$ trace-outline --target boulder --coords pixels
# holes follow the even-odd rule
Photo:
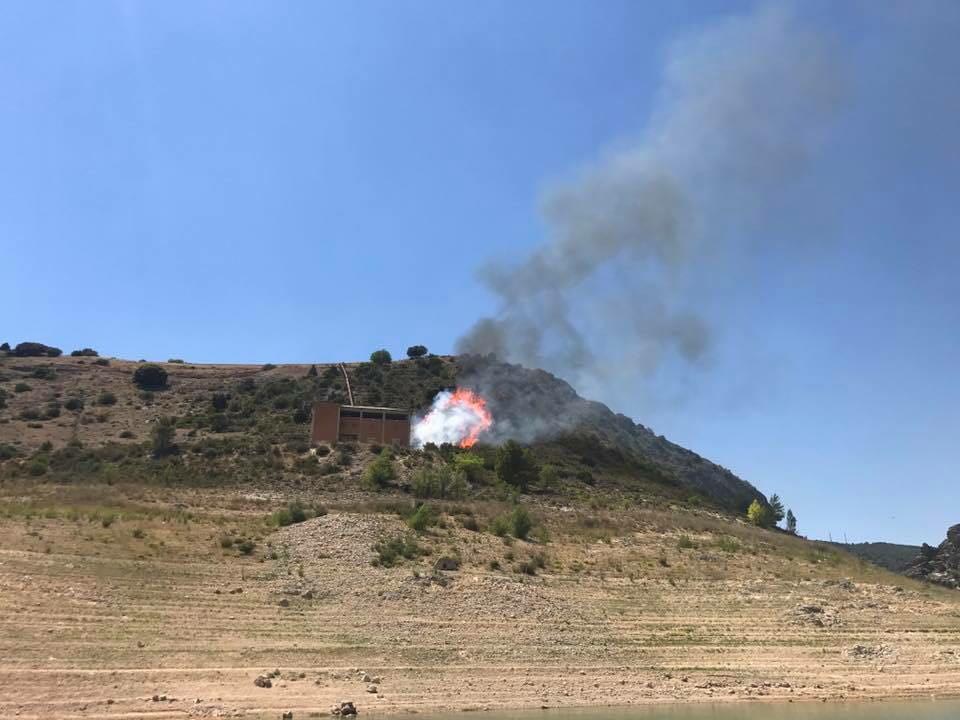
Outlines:
[[[265,675],[258,675],[254,681],[255,686],[263,688],[272,688],[272,682],[269,676]]]

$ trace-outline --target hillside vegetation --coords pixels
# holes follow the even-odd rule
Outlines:
[[[0,360],[0,387],[5,405],[0,414],[0,472],[15,476],[25,474],[54,478],[135,478],[139,481],[201,485],[259,481],[267,474],[280,484],[310,483],[322,475],[326,484],[348,478],[342,465],[315,455],[308,443],[311,404],[316,400],[347,402],[346,382],[338,365],[263,367],[169,363],[153,365],[117,360],[43,356]],[[430,356],[382,364],[354,363],[345,365],[356,404],[383,405],[424,411],[439,391],[459,383],[478,386],[488,400],[495,417],[493,441],[529,435],[531,470],[526,490],[566,497],[615,496],[626,502],[666,502],[717,508],[740,515],[754,499],[767,502],[755,488],[729,472],[597,403],[582,400],[566,383],[544,372],[472,358]],[[471,454],[478,462],[470,478],[471,489],[483,497],[495,492],[495,446],[480,446]],[[157,456],[152,447],[154,428],[163,417],[175,426],[170,452]],[[405,468],[434,463],[437,457],[453,458],[449,449],[436,456],[405,453]],[[135,374],[156,368],[159,376],[149,382],[134,382]],[[410,477],[401,474],[401,487]]]

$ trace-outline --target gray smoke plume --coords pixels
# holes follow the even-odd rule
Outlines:
[[[804,25],[781,6],[726,20],[674,45],[667,54],[661,91],[647,129],[638,140],[617,148],[573,180],[558,184],[545,193],[542,210],[548,229],[548,241],[518,265],[489,264],[479,276],[500,301],[498,315],[480,320],[457,344],[459,353],[494,354],[500,359],[557,372],[584,393],[610,400],[617,374],[652,377],[666,361],[695,365],[709,357],[714,321],[706,310],[711,275],[722,274],[755,242],[778,242],[775,234],[764,234],[766,222],[801,176],[844,96],[843,71],[826,35]]]

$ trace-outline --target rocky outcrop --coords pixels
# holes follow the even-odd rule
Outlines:
[[[960,589],[960,524],[948,528],[946,540],[936,548],[924,543],[921,549],[920,554],[906,571],[908,576],[953,588]]]

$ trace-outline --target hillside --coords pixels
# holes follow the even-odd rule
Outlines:
[[[363,714],[691,702],[956,696],[960,687],[960,593],[891,574],[836,548],[745,523],[738,506],[753,489],[712,464],[591,402],[546,374],[461,358],[433,358],[378,367],[363,363],[346,367],[357,401],[425,407],[439,388],[468,382],[486,393],[502,425],[538,425],[530,450],[530,483],[511,485],[497,478],[493,443],[462,452],[446,447],[393,451],[348,443],[309,448],[304,409],[314,397],[342,399],[346,386],[336,365],[263,367],[167,363],[168,388],[142,391],[130,381],[140,363],[92,358],[0,358],[0,458],[0,664],[0,717],[39,718],[212,717],[328,716],[332,703],[352,700]],[[173,417],[170,442],[156,453],[151,435],[162,417]]]
[[[906,545],[883,542],[864,542],[862,543],[830,543],[833,545],[853,555],[893,572],[902,573],[914,562],[921,550],[920,546]]]
[[[248,478],[267,471],[281,474],[284,481],[303,481],[318,470],[307,446],[309,411],[313,399],[347,402],[345,379],[338,365],[264,367],[162,363],[170,378],[165,389],[142,391],[130,380],[140,363],[79,357],[9,357],[0,363],[0,388],[7,408],[0,410],[0,441],[18,468],[38,453],[52,475],[61,472],[98,475],[107,463],[118,464],[139,475],[176,474],[188,483],[212,482],[226,474]],[[766,503],[761,493],[737,476],[600,404],[581,399],[568,384],[543,371],[487,361],[477,357],[430,357],[381,366],[368,363],[345,364],[356,404],[386,405],[424,411],[439,390],[459,383],[479,390],[487,399],[496,421],[488,440],[495,443],[510,437],[528,441],[536,463],[552,468],[548,480],[533,482],[536,491],[568,496],[594,492],[617,493],[639,502],[663,501],[711,505],[740,515],[754,498]],[[154,420],[167,415],[176,418],[179,455],[159,464],[141,458]],[[489,451],[479,447],[476,452],[492,459]]]

